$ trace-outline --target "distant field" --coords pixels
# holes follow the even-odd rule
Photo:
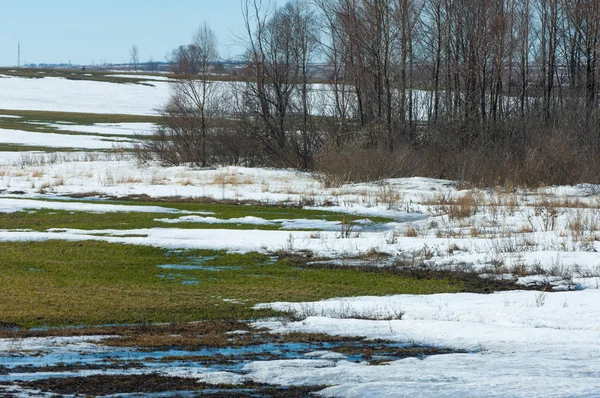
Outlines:
[[[48,77],[56,77],[71,80],[93,81],[123,84],[136,84],[149,85],[147,78],[142,78],[138,77],[134,74],[129,75],[121,74],[116,77],[114,72],[109,72],[89,71],[78,69],[67,69],[49,68],[45,69],[35,68],[0,68],[0,75],[37,79]],[[145,75],[159,77],[164,75],[159,74],[145,73]]]
[[[15,72],[16,76],[12,76],[0,73],[0,109],[8,109],[12,110],[89,113],[100,114],[157,116],[157,110],[167,102],[169,95],[169,83],[165,81],[147,80],[136,78],[111,77],[106,75],[88,76],[80,72],[72,72],[67,78],[62,71],[59,75],[47,76],[51,72],[45,73],[27,70]],[[19,77],[19,73],[34,73],[35,77]]]

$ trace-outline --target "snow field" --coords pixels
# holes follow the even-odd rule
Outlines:
[[[386,339],[467,350],[469,354],[452,354],[433,356],[422,359],[408,358],[377,367],[331,360],[247,364],[251,380],[284,384],[335,384],[323,392],[327,396],[497,396],[594,396],[600,386],[600,363],[596,360],[600,352],[600,290],[587,290],[574,292],[552,293],[513,291],[487,295],[465,294],[439,294],[427,296],[402,295],[386,297],[358,297],[328,300],[314,303],[274,303],[262,305],[283,310],[292,309],[320,314],[335,313],[341,308],[380,316],[387,311],[390,315],[400,307],[404,312],[402,320],[383,321],[359,319],[338,319],[327,316],[312,316],[302,321],[284,324],[272,321],[257,323],[279,333],[300,332],[314,332],[338,335],[359,335],[374,339]]]
[[[211,383],[240,383],[245,380],[282,385],[330,385],[322,393],[326,396],[414,396],[488,396],[521,397],[598,396],[600,373],[600,192],[599,186],[547,187],[532,190],[480,189],[458,189],[455,182],[414,177],[324,188],[312,174],[286,170],[234,167],[210,169],[140,165],[125,156],[88,152],[52,154],[1,152],[0,157],[0,241],[71,240],[95,240],[173,248],[227,249],[234,251],[310,251],[317,255],[336,257],[343,264],[359,266],[365,262],[343,257],[360,256],[369,251],[386,253],[391,257],[379,264],[420,265],[434,269],[474,270],[486,277],[518,280],[525,286],[534,281],[545,281],[559,289],[578,289],[562,292],[515,291],[481,295],[472,294],[402,295],[386,297],[350,297],[311,303],[265,303],[260,306],[292,311],[306,319],[299,321],[263,320],[256,324],[275,333],[307,332],[360,336],[467,350],[463,353],[404,359],[377,366],[351,362],[331,352],[315,352],[303,359],[247,362],[242,374],[186,368],[160,369],[166,375],[192,377]],[[396,221],[377,230],[355,228],[343,238],[341,222],[286,220],[311,231],[184,230],[171,220],[162,228],[127,230],[85,230],[11,231],[2,229],[2,214],[40,209],[95,212],[151,211],[178,216],[181,223],[222,223],[208,214],[191,214],[160,206],[153,207],[71,203],[63,196],[84,193],[117,196],[131,195],[205,197],[212,199],[301,204],[310,208],[344,212],[361,219],[374,216],[390,217]],[[151,115],[169,98],[168,81],[152,77],[152,86],[67,80],[58,78],[28,79],[0,77],[0,109]],[[131,135],[151,133],[150,124],[101,124],[86,126],[52,124],[55,128],[85,133],[110,134],[111,138],[0,130],[0,142],[31,145],[97,149],[131,145]],[[50,353],[60,359],[76,350],[105,350],[97,338],[0,340],[0,356],[29,350]],[[260,218],[239,218],[235,222],[260,226],[270,222]],[[324,114],[330,109],[325,95],[315,102]],[[326,95],[326,87],[314,87]]]
[[[314,228],[315,233],[272,231],[272,235],[265,234],[269,249],[312,250],[316,255],[355,256],[372,250],[387,253],[403,263],[424,264],[432,268],[476,270],[494,275],[545,273],[561,276],[587,287],[595,285],[595,280],[583,279],[600,276],[600,214],[600,199],[591,186],[541,188],[537,190],[506,193],[499,190],[458,190],[453,182],[421,178],[390,179],[375,183],[352,184],[326,190],[311,174],[285,170],[224,167],[203,170],[186,167],[162,167],[158,165],[138,165],[132,160],[101,160],[103,155],[81,154],[67,154],[57,158],[47,155],[22,155],[18,158],[5,154],[5,161],[0,164],[0,188],[4,193],[23,192],[21,199],[89,193],[114,196],[147,195],[154,197],[178,196],[274,203],[309,204],[308,208],[345,212],[356,216],[347,239],[342,239],[341,222],[303,224],[300,220],[293,221],[297,228]],[[200,230],[197,234],[186,231],[180,242],[188,247],[214,246],[218,244],[205,237]],[[236,250],[251,251],[264,249],[266,242],[247,230]],[[360,223],[372,215],[392,218],[397,221],[375,231]],[[226,221],[190,215],[177,220],[186,223],[221,223]],[[72,231],[61,238],[85,239],[85,231]],[[4,239],[26,239],[24,235],[4,231]],[[146,231],[157,238],[151,244],[161,246],[160,231]],[[233,220],[237,223],[266,224],[265,220]],[[165,222],[165,229],[177,231],[177,222]],[[228,240],[224,240],[219,248],[227,248]],[[60,238],[54,232],[49,238]]]
[[[137,84],[119,84],[104,82],[77,80],[69,80],[62,78],[48,77],[31,79],[6,76],[1,76],[0,81],[0,109],[74,112],[111,114],[157,115],[156,109],[168,101],[169,93],[169,83],[155,80],[150,86]]]

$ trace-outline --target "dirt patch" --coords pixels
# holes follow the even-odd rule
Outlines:
[[[425,266],[418,266],[399,263],[392,265],[379,266],[369,264],[375,264],[382,260],[377,257],[371,259],[367,258],[361,258],[363,264],[358,266],[341,264],[333,262],[319,261],[310,261],[310,259],[302,256],[294,256],[287,259],[298,267],[310,268],[333,269],[356,269],[364,272],[377,273],[386,273],[402,277],[420,280],[446,280],[450,282],[457,282],[462,285],[462,292],[479,293],[492,293],[498,291],[523,290],[545,290],[541,287],[518,285],[515,280],[507,280],[492,278],[481,278],[477,272],[448,270],[430,269]]]
[[[433,355],[440,355],[458,353],[467,353],[467,351],[461,350],[456,350],[440,347],[425,346],[414,344],[405,345],[382,340],[375,341],[367,341],[360,345],[354,344],[342,344],[332,349],[333,351],[341,353],[350,357],[356,357],[363,358],[371,365],[378,365],[401,359],[414,357],[419,358],[423,358]]]
[[[333,343],[341,342],[362,341],[362,337],[331,336],[326,334],[294,333],[282,335],[268,333],[268,329],[256,328],[246,322],[218,320],[190,323],[156,325],[108,326],[77,328],[61,328],[42,330],[0,330],[0,338],[62,337],[89,336],[110,336],[114,337],[102,341],[103,345],[115,347],[133,347],[140,350],[168,350],[177,349],[191,351],[209,348],[234,348],[273,343],[278,344],[294,342],[307,344],[328,342]]]
[[[0,332],[4,331],[5,330],[13,330],[19,328],[19,325],[12,323],[4,322],[0,321]]]
[[[196,379],[176,377],[168,377],[155,374],[147,375],[111,376],[97,376],[66,378],[56,378],[24,383],[19,383],[23,387],[59,394],[105,395],[121,393],[149,393],[169,391],[174,392],[197,392],[192,395],[207,395],[213,397],[234,397],[247,396],[278,397],[282,398],[311,396],[311,393],[321,390],[326,386],[298,387],[300,386],[280,387],[250,383],[238,385],[215,385],[200,383]]]
[[[183,203],[206,204],[242,205],[282,207],[297,207],[297,203],[280,203],[274,204],[270,202],[253,200],[229,199],[216,199],[208,196],[190,197],[177,196],[163,197],[153,197],[146,194],[120,196],[108,195],[97,192],[89,192],[85,193],[77,193],[66,195],[74,199],[95,198],[118,201],[145,202],[168,203]]]
[[[123,370],[143,368],[145,366],[140,362],[129,361],[124,363],[113,362],[102,364],[85,364],[81,363],[77,364],[60,364],[52,366],[19,366],[8,368],[0,365],[0,375],[7,375],[13,373],[32,373],[45,372],[49,373],[58,372],[76,372],[90,370]]]
[[[94,395],[165,392],[177,396],[189,396],[206,395],[218,397],[257,396],[290,397],[307,396],[324,386],[296,387],[270,386],[250,383],[220,386],[200,383],[195,378],[171,376],[170,369],[199,369],[200,373],[223,372],[239,375],[243,378],[248,363],[278,360],[303,360],[331,353],[331,362],[345,361],[378,365],[409,357],[422,357],[459,352],[450,349],[383,340],[367,340],[363,337],[304,333],[272,334],[266,329],[254,328],[249,323],[234,321],[212,321],[206,322],[166,325],[147,325],[87,328],[74,328],[20,332],[21,337],[84,336],[82,344],[75,343],[69,348],[60,345],[54,353],[52,346],[41,351],[16,350],[0,368],[0,375],[15,386],[60,394],[75,394]],[[94,335],[112,336],[90,346],[85,341],[85,337]],[[16,348],[22,342],[15,342]]]
[[[241,332],[232,336],[227,333],[237,331],[264,332],[253,328],[245,322],[222,320],[191,323],[148,325],[116,326],[105,326],[58,328],[19,330],[0,330],[0,338],[60,337],[89,336],[113,336],[117,337],[103,342],[115,346],[147,347],[152,348],[163,347],[167,348],[176,347],[208,346],[212,347],[229,346],[235,344],[245,345],[251,337]]]

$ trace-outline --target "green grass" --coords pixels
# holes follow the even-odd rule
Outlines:
[[[54,126],[50,126],[42,123],[53,124],[67,122],[76,125],[92,125],[96,123],[130,123],[139,122],[160,123],[160,117],[154,116],[121,115],[107,114],[99,114],[64,112],[0,110],[0,115],[17,116],[21,118],[12,118],[0,117],[0,128],[5,129],[42,133],[52,133],[66,135],[77,135],[101,137],[114,138],[115,135],[100,133],[81,132],[65,130],[60,130]],[[25,146],[6,144],[0,145],[0,151],[23,150],[39,150],[47,152],[64,150],[66,148],[51,148],[32,146]]]
[[[67,122],[80,125],[91,125],[97,123],[132,123],[139,122],[160,123],[161,119],[159,116],[153,116],[118,114],[102,114],[90,113],[68,112],[42,111],[34,110],[8,110],[0,109],[0,115],[20,116],[21,118],[17,119],[13,118],[5,118],[2,122],[7,122],[11,121],[20,122],[26,121],[33,122],[41,122],[48,123]]]
[[[191,223],[185,222],[174,224],[156,221],[155,218],[166,219],[171,218],[175,219],[181,216],[165,213],[150,213],[128,212],[100,213],[76,212],[57,210],[29,210],[23,212],[19,212],[2,215],[2,229],[30,229],[36,231],[45,231],[51,228],[65,229],[67,228],[88,230],[93,229],[109,229],[124,230],[150,228],[210,229],[247,229],[278,230],[279,226],[239,224],[230,223],[224,224]]]
[[[21,145],[15,144],[0,143],[0,152],[22,152],[37,151],[50,153],[55,152],[72,152],[75,150],[72,148],[60,148],[40,146]],[[97,152],[103,152],[103,150],[97,150]]]
[[[114,138],[116,134],[104,133],[81,132],[68,130],[60,130],[54,126],[47,124],[63,124],[68,129],[68,123],[75,125],[93,125],[97,123],[153,123],[160,126],[164,120],[159,116],[130,115],[122,114],[103,114],[67,112],[13,110],[4,110],[0,109],[0,128],[12,130],[17,130],[40,133],[50,133],[66,135],[72,135]],[[11,151],[38,150],[46,152],[52,152],[70,150],[69,148],[50,148],[38,146],[25,146],[9,144],[0,144],[0,151]],[[228,119],[220,119],[213,121],[216,125],[222,128],[233,128],[236,122]],[[123,138],[148,139],[152,137],[145,135],[135,137],[116,135]],[[21,118],[3,117],[1,115],[12,116],[18,116]]]
[[[278,301],[303,301],[356,295],[419,294],[462,291],[462,283],[446,280],[432,280],[404,277],[383,272],[377,273],[348,269],[314,269],[295,265],[285,260],[271,261],[265,256],[255,253],[242,255],[211,251],[170,252],[158,248],[87,241],[83,242],[49,241],[0,243],[0,322],[19,325],[23,327],[178,322],[224,319],[246,319],[274,315],[270,310],[255,311],[251,307],[256,303]],[[190,262],[192,258],[205,257],[204,265],[213,267],[230,266],[219,271],[203,270],[169,270],[158,268],[162,264],[180,264]],[[199,281],[196,286],[181,283],[190,280]],[[223,299],[237,300],[232,302]]]
[[[339,221],[344,214],[334,212],[318,210],[312,210],[295,207],[271,206],[248,205],[242,204],[197,203],[190,201],[178,203],[173,202],[145,201],[139,201],[123,200],[125,201],[101,200],[97,201],[89,200],[84,203],[96,203],[111,204],[153,206],[162,206],[170,208],[195,212],[205,211],[216,213],[212,216],[219,218],[236,218],[248,216],[260,217],[268,220],[279,219],[297,219],[301,218],[326,220],[331,221]],[[382,223],[395,221],[393,219],[384,217],[373,217],[369,216],[368,218],[375,223]],[[350,217],[346,214],[346,218]]]
[[[280,225],[259,225],[230,223],[224,224],[217,224],[182,222],[174,224],[157,221],[154,219],[176,219],[187,214],[178,214],[155,212],[150,213],[136,212],[118,212],[94,213],[79,211],[49,210],[45,209],[39,210],[26,209],[23,211],[3,214],[1,228],[9,230],[20,229],[31,229],[37,231],[45,231],[51,228],[63,229],[68,228],[87,230],[96,229],[113,229],[122,230],[152,228],[211,229],[246,229],[277,230],[281,229]],[[260,217],[267,220],[282,219],[308,219],[317,220],[340,221],[344,215],[338,213],[287,207],[192,203],[135,202],[135,205],[146,206],[157,206],[194,212],[210,212],[215,213],[207,216],[223,219],[240,218],[248,216]],[[85,201],[89,203],[131,205],[132,201]],[[374,222],[382,223],[393,220],[379,217],[368,217]]]
[[[54,123],[67,122],[79,125],[92,125],[96,123],[130,123],[139,122],[160,123],[160,117],[154,116],[121,115],[111,114],[98,114],[67,112],[34,111],[12,110],[0,110],[0,115],[20,116],[20,118],[4,118],[0,116],[0,128],[5,129],[42,133],[52,133],[66,135],[78,135],[99,137],[114,138],[114,135],[109,134],[80,132],[64,130],[60,130],[53,126],[33,123]],[[67,152],[75,149],[67,147],[59,148],[39,146],[10,144],[0,144],[0,151],[17,151]],[[112,148],[107,150],[94,150],[97,152],[113,152]],[[145,139],[147,136],[135,137]]]

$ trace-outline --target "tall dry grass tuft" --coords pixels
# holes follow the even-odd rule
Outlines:
[[[449,197],[442,194],[434,198],[428,200],[425,204],[429,205],[438,206],[440,210],[447,214],[451,220],[468,218],[476,214],[479,206],[479,200],[473,192],[470,192],[456,199]]]

